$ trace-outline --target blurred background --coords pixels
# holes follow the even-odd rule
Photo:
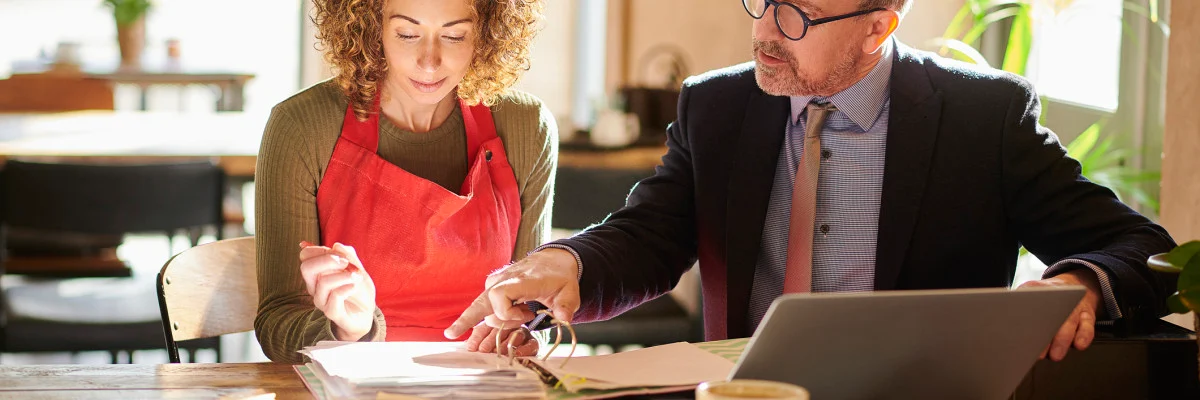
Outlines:
[[[121,183],[116,181],[88,194],[68,196],[72,203],[40,198],[14,201],[11,193],[24,193],[15,180],[5,179],[3,215],[7,236],[0,321],[0,364],[49,363],[166,362],[154,276],[170,256],[200,242],[253,234],[253,175],[257,144],[271,106],[331,75],[315,42],[309,2],[300,0],[156,0],[0,0],[0,158],[99,165],[156,162],[207,164],[219,171],[219,193],[204,206],[209,220],[151,223],[152,229],[76,229],[88,234],[69,244],[46,229],[72,230],[69,222],[116,213],[118,206],[152,207],[131,201],[105,202]],[[1167,101],[1168,42],[1173,2],[1164,0],[917,0],[896,34],[907,45],[1024,75],[1034,83],[1043,101],[1043,123],[1055,131],[1091,179],[1109,187],[1145,214],[1159,219]],[[547,0],[544,25],[533,50],[532,67],[516,87],[540,97],[556,116],[562,141],[554,215],[556,235],[565,236],[600,220],[621,205],[632,183],[650,174],[664,150],[665,127],[674,117],[678,88],[685,77],[750,60],[750,19],[737,0]],[[581,328],[581,339],[597,352],[699,338],[699,293],[695,276],[688,276],[675,292],[614,321]],[[199,361],[264,360],[251,333],[195,344]],[[15,226],[16,216],[36,214],[44,221],[68,214],[49,206],[86,208],[88,215],[51,226]],[[1185,205],[1167,225],[1181,242],[1196,233],[1194,214]],[[1014,284],[1039,277],[1044,266],[1034,257],[1022,256]],[[73,185],[46,174],[22,182],[52,181]],[[161,167],[157,179],[182,180]],[[139,202],[160,195],[151,187]],[[41,204],[47,207],[16,208],[13,204]],[[63,341],[95,342],[73,347]],[[167,208],[166,216],[187,211]]]

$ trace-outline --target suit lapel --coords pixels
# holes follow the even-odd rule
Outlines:
[[[743,337],[749,335],[746,322],[754,271],[760,250],[764,223],[779,154],[784,137],[790,106],[787,97],[768,96],[755,86],[750,96],[741,130],[738,137],[731,168],[727,207],[728,226],[727,235],[727,337]]]
[[[882,191],[877,244],[875,290],[890,290],[896,288],[901,270],[917,221],[926,185],[939,128],[942,103],[941,93],[933,88],[921,56],[897,42],[898,46],[891,81],[891,102],[886,147],[885,170]]]

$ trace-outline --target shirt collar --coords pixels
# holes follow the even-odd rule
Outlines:
[[[790,96],[791,106],[791,123],[798,123],[799,118],[809,103],[815,100],[828,100],[864,131],[868,131],[874,124],[882,112],[884,104],[889,96],[890,81],[893,59],[894,39],[888,39],[881,50],[883,54],[873,69],[862,79],[850,87],[826,99],[815,96]]]

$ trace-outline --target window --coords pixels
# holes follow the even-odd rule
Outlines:
[[[147,17],[145,63],[150,66],[163,64],[166,59],[166,40],[173,38],[180,41],[183,64],[186,70],[243,72],[257,75],[247,86],[245,108],[248,112],[265,111],[297,90],[299,79],[301,0],[206,0],[202,1],[157,1]],[[52,58],[59,42],[79,43],[82,60],[90,68],[110,68],[116,65],[119,57],[115,26],[110,11],[98,0],[0,0],[0,37],[5,38],[0,49],[0,79],[37,61],[40,56]],[[212,91],[202,87],[191,87],[184,91],[171,87],[156,87],[149,91],[149,110],[211,110],[216,97]],[[122,109],[137,108],[136,90],[118,87],[117,108]]]
[[[1120,75],[1120,59],[1122,39],[1122,0],[1087,0],[1067,2],[1034,2],[1034,30],[1036,38],[1027,73],[1043,96],[1060,101],[1099,109],[1110,112],[1115,111],[1118,107]],[[1061,7],[1056,4],[1067,4]]]

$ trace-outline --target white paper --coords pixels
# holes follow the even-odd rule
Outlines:
[[[730,361],[701,349],[692,344],[682,342],[608,355],[571,358],[562,368],[562,358],[552,358],[538,364],[552,373],[572,392],[582,389],[611,389],[641,387],[694,386],[707,381],[726,380],[735,365]]]
[[[304,352],[316,363],[320,365],[329,375],[354,380],[395,377],[427,377],[477,375],[506,367],[507,363],[501,363],[494,354],[488,354],[464,351],[462,343],[382,342],[322,342]]]
[[[545,398],[544,388],[535,373],[518,366],[509,366],[506,359],[499,358],[494,354],[467,352],[460,343],[378,342],[322,342],[300,351],[312,360],[310,367],[325,388],[328,396],[336,399],[374,397],[375,393],[383,392],[427,398],[442,398],[446,397],[486,399],[501,398]]]

